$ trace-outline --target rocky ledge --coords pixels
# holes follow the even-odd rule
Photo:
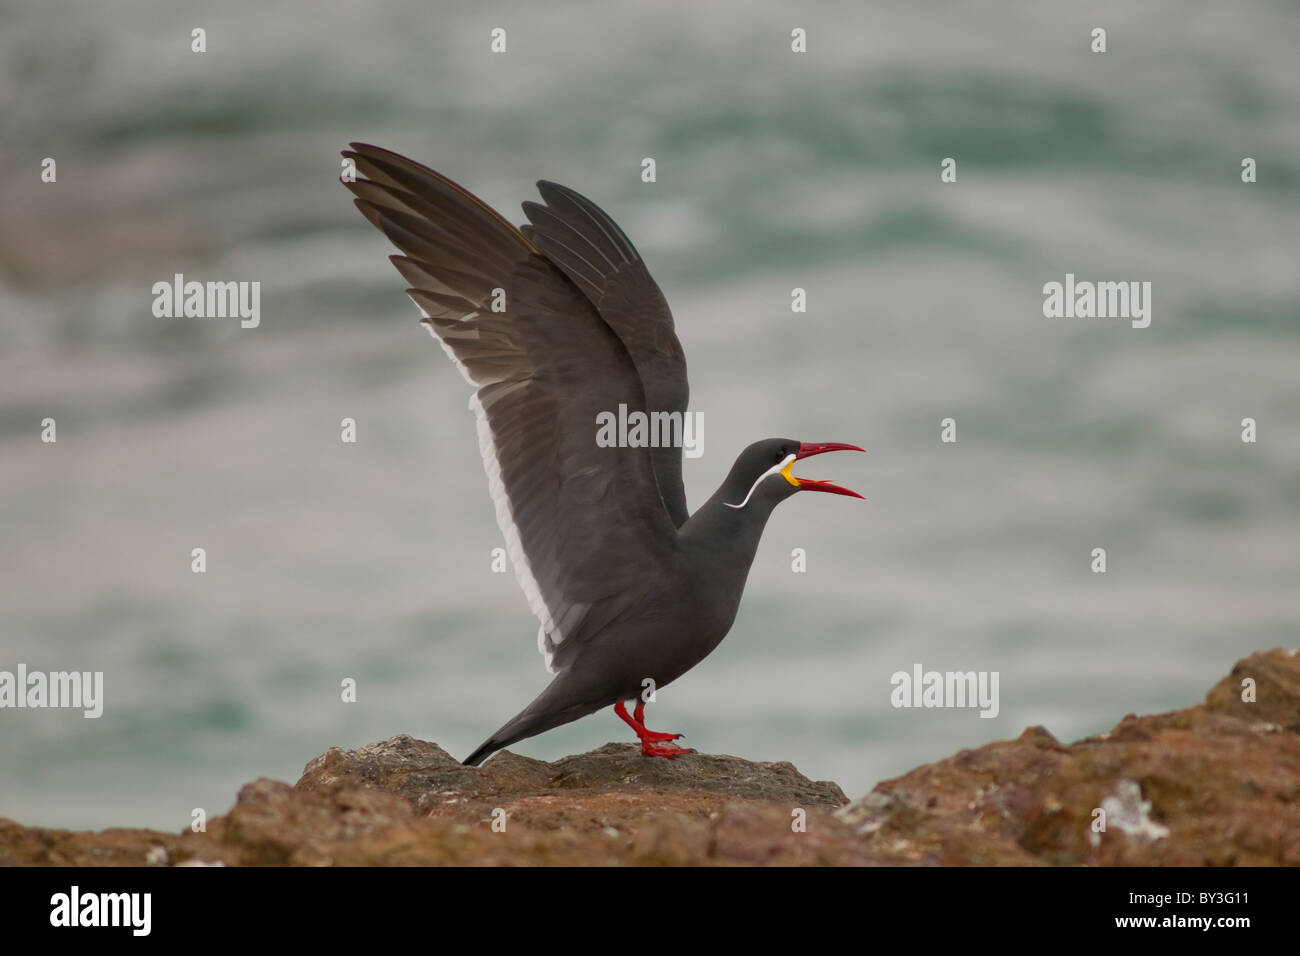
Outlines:
[[[115,829],[95,833],[31,828],[0,818],[0,865],[201,865],[661,864],[1300,865],[1300,654],[1278,649],[1246,657],[1196,706],[1166,714],[1125,718],[1109,732],[1064,746],[1042,727],[1030,727],[1018,738],[959,753],[884,783],[852,804],[834,783],[810,781],[788,763],[756,763],[734,757],[694,754],[672,761],[643,759],[633,744],[612,744],[549,764],[502,751],[480,768],[464,767],[435,744],[400,736],[353,751],[334,748],[311,761],[296,786],[263,778],[244,786],[229,813],[210,820],[205,833]]]

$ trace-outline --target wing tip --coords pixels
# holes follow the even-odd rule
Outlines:
[[[365,219],[387,236],[387,231],[383,224],[384,220],[381,208],[372,202],[356,196],[353,200],[354,205]]]

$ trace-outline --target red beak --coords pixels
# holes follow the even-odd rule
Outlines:
[[[842,450],[849,450],[865,452],[862,448],[850,444],[829,442],[827,443],[801,443],[799,451],[795,456],[797,460],[828,452]],[[864,497],[849,489],[839,486],[828,480],[812,480],[795,477],[798,484],[799,490],[827,492],[860,498]]]

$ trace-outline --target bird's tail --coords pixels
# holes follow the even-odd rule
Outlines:
[[[466,766],[477,766],[490,755],[521,738],[509,738],[505,736],[506,728],[504,727],[482,744],[462,762]]]
[[[573,693],[562,674],[554,679],[541,694],[522,711],[500,728],[462,762],[467,766],[476,766],[496,751],[516,742],[581,718],[606,705],[603,701],[592,703],[588,701],[573,702]]]

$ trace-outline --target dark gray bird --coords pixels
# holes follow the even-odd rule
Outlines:
[[[640,738],[644,755],[671,758],[691,751],[667,743],[681,736],[645,728],[643,691],[665,687],[705,658],[723,639],[733,622],[764,525],[775,506],[800,490],[862,497],[839,485],[792,476],[793,462],[824,452],[861,449],[849,444],[766,439],[744,449],[719,490],[692,516],[687,509],[681,473],[682,447],[602,447],[597,438],[599,416],[617,411],[686,414],[688,394],[685,360],[666,301],[625,233],[595,204],[570,189],[544,180],[537,185],[545,204],[523,203],[530,224],[518,229],[476,197],[430,168],[378,147],[355,143],[345,152],[361,178],[343,178],[362,214],[404,253],[391,257],[432,332],[473,387],[480,448],[496,513],[520,585],[540,622],[538,646],[555,677],[540,695],[464,761],[475,766],[496,750],[612,705]]]

